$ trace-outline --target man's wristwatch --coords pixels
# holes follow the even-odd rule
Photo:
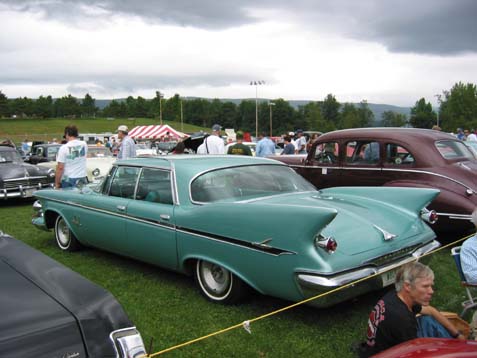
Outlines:
[[[458,330],[455,334],[451,335],[453,338],[457,338],[461,335],[463,334],[459,331]]]

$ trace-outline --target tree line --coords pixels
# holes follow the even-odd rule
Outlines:
[[[392,111],[385,111],[380,119],[375,118],[366,101],[362,101],[359,105],[338,102],[333,94],[329,94],[321,101],[310,102],[305,105],[295,108],[282,98],[272,100],[273,105],[268,101],[259,100],[258,105],[258,115],[259,131],[270,131],[270,117],[272,117],[272,129],[274,136],[298,128],[325,132],[337,129],[375,126],[396,127],[409,126],[419,128],[429,128],[438,123],[443,130],[451,132],[459,128],[477,128],[477,92],[475,84],[458,82],[449,90],[445,90],[438,97],[439,111],[435,113],[430,102],[423,98],[419,99],[412,108],[409,116]],[[183,99],[177,94],[166,100],[158,90],[153,99],[146,99],[140,96],[136,98],[130,96],[124,100],[112,100],[103,110],[96,107],[96,100],[88,93],[81,100],[71,95],[55,99],[50,96],[41,96],[35,99],[25,97],[10,99],[0,90],[0,117],[17,118],[21,117],[38,118],[77,118],[81,117],[150,118],[157,120],[179,121],[209,128],[215,123],[219,123],[225,128],[233,128],[255,133],[256,113],[255,100],[243,100],[238,104],[229,101],[201,99]]]

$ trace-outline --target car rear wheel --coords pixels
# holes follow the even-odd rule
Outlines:
[[[211,301],[230,304],[237,302],[246,294],[248,287],[243,281],[228,270],[219,265],[202,260],[198,260],[196,264],[195,277],[197,283],[203,295]]]
[[[58,216],[55,223],[55,236],[57,244],[61,250],[68,251],[75,251],[79,249],[80,245],[78,241],[74,235],[69,228],[68,225],[62,216]]]

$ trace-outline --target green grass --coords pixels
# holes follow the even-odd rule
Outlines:
[[[141,332],[147,347],[153,338],[151,353],[215,332],[286,306],[289,302],[256,294],[240,305],[225,306],[208,302],[199,293],[192,278],[94,249],[85,249],[76,253],[65,253],[56,248],[53,234],[37,230],[30,223],[32,202],[18,201],[0,202],[0,229],[38,249],[112,292],[121,303],[131,319]],[[251,324],[252,335],[240,328],[162,355],[161,357],[351,357],[349,344],[364,339],[367,317],[372,307],[383,292],[374,292],[329,309],[319,309],[301,306]],[[464,290],[460,287],[456,270],[448,249],[433,255],[429,263],[436,275],[434,305],[443,310],[460,312],[460,304],[464,299]]]
[[[70,124],[75,124],[81,133],[100,133],[109,132],[114,133],[119,125],[126,124],[131,130],[134,126],[143,125],[159,124],[158,120],[143,118],[138,118],[133,120],[125,119],[120,119],[108,120],[104,118],[57,119],[8,119],[0,119],[0,138],[10,138],[16,143],[22,142],[26,137],[30,140],[52,140],[52,138],[61,138],[65,127]],[[202,130],[205,128],[183,123],[184,132],[190,133]],[[163,121],[163,124],[167,124],[177,130],[181,131],[181,122]]]

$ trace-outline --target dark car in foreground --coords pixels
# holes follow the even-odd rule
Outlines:
[[[477,205],[477,160],[465,144],[452,135],[433,130],[406,128],[362,128],[334,131],[321,135],[314,143],[308,155],[297,155],[273,157],[290,165],[300,174],[319,188],[325,188],[339,186],[373,186],[435,188],[440,190],[440,194],[428,207],[438,212],[439,220],[433,228],[437,230],[463,230],[473,228],[469,216]]]
[[[7,145],[0,145],[0,199],[21,198],[27,198],[32,197],[35,191],[44,188],[53,187],[55,174],[53,169],[41,168],[24,162],[15,148]]]
[[[0,305],[0,357],[47,357],[51,358],[114,357],[139,357],[145,354],[144,346],[140,334],[132,324],[119,303],[110,293],[40,252],[0,231],[0,280],[1,284]]]

